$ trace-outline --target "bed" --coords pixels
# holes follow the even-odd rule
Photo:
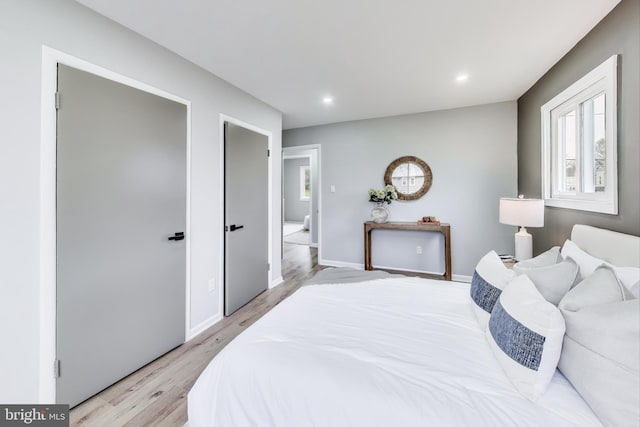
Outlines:
[[[544,394],[534,402],[522,396],[505,373],[489,348],[485,331],[479,324],[470,305],[469,284],[342,269],[324,271],[242,333],[219,353],[200,376],[188,396],[189,426],[434,426],[601,426],[601,421],[568,380],[556,370]],[[584,226],[575,226],[571,238],[578,246],[592,248],[596,254],[612,264],[620,262],[631,267],[640,267],[640,244],[638,238]]]

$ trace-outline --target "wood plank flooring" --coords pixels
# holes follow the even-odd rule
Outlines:
[[[231,316],[223,319],[195,338],[173,350],[84,402],[71,410],[70,421],[71,426],[182,426],[187,421],[186,400],[188,392],[199,375],[218,352],[236,336],[300,287],[303,282],[324,267],[317,265],[317,250],[308,246],[285,243],[282,270],[284,282],[275,288],[266,291]]]

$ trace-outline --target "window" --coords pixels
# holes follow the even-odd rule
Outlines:
[[[310,166],[300,166],[300,201],[306,201],[310,200],[311,186],[310,170]]]
[[[617,54],[606,61],[541,107],[542,121],[542,192],[546,206],[551,206],[614,214],[618,212],[617,195]]]

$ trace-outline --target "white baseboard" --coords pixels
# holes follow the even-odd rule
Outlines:
[[[404,271],[407,272],[426,274],[435,275],[442,275],[445,273],[443,272],[436,272],[423,270],[411,269],[393,267],[376,265],[375,267],[380,269],[393,270],[394,270],[400,273]]]
[[[225,317],[220,313],[219,313],[201,322],[190,330],[188,335],[186,341],[188,341],[194,338],[201,333],[221,320]],[[279,285],[285,281],[282,276],[277,277],[279,278],[274,279],[270,285],[269,284],[269,289],[273,288]]]
[[[465,283],[471,283],[472,277],[473,276],[461,275],[453,274],[452,277],[452,281],[460,282]]]
[[[223,316],[221,313],[219,313],[201,322],[190,330],[189,334],[186,338],[186,341],[189,341],[194,338],[201,333],[221,320],[222,320]]]
[[[340,261],[323,259],[318,262],[320,265],[332,267],[348,267],[360,270],[364,270],[364,264],[352,263]],[[403,271],[417,273],[429,274],[436,275],[441,275],[445,273],[440,272],[435,272],[422,270],[408,269],[400,269],[392,267],[384,266],[375,266],[378,268],[383,269],[394,270],[400,273]],[[472,276],[452,274],[452,281],[467,283],[471,283]]]
[[[313,248],[318,248],[318,243],[310,243],[309,246]]]
[[[360,270],[364,270],[364,264],[352,263],[340,261],[321,259],[318,262],[319,265],[333,267],[348,267]]]
[[[272,280],[271,284],[269,285],[269,289],[271,289],[279,285],[284,282],[284,280],[282,276],[280,276],[277,278]]]

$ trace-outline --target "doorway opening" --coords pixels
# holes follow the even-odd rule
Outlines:
[[[300,154],[290,155],[284,154],[283,159],[283,215],[284,219],[283,226],[283,243],[311,246],[312,240],[312,234],[311,230],[312,222],[311,216],[312,212],[312,191],[311,187],[312,183],[311,175],[312,169],[312,158],[311,154]]]
[[[305,263],[312,259],[317,261],[322,250],[321,241],[321,149],[319,144],[301,146],[283,147],[282,156],[282,218],[283,260],[293,258]]]

